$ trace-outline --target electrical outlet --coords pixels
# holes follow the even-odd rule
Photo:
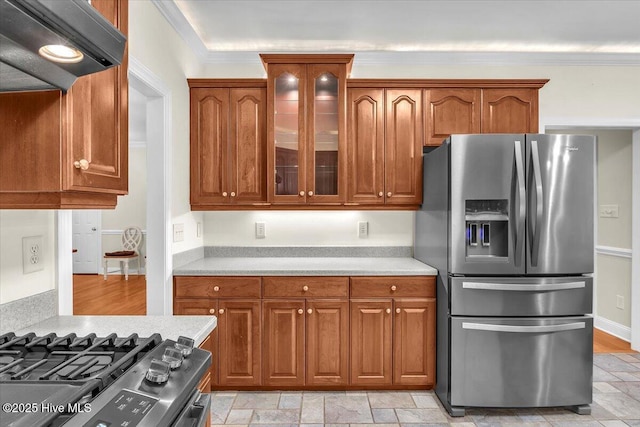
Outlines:
[[[173,242],[180,242],[184,241],[184,224],[182,223],[175,223],[177,224],[173,224]]]
[[[266,226],[265,222],[256,222],[255,225],[255,237],[258,239],[264,239],[266,236]]]
[[[599,210],[599,216],[602,218],[618,218],[619,216],[619,205],[600,205]]]
[[[358,224],[358,237],[361,238],[366,238],[368,235],[368,222],[366,221],[359,221]]]
[[[44,253],[43,236],[39,235],[39,236],[24,237],[22,240],[23,244],[23,273],[26,274],[43,270],[44,268]]]
[[[616,307],[619,309],[624,310],[624,297],[620,295],[616,295]]]

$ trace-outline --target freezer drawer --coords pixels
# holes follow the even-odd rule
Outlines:
[[[481,316],[553,316],[580,315],[592,312],[592,295],[593,277],[577,276],[576,277],[548,278],[520,277],[450,277],[450,315]]]
[[[592,403],[593,319],[587,315],[573,317],[527,319],[517,318],[493,318],[451,317],[451,366],[450,401],[452,406],[505,407],[537,407],[582,405]]]

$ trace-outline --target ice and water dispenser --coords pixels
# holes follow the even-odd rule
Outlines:
[[[465,200],[466,251],[466,257],[508,257],[508,224],[509,220],[507,199],[499,199],[495,200]]]

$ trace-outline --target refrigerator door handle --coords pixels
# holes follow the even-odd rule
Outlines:
[[[522,142],[517,139],[514,143],[516,170],[516,176],[518,187],[518,194],[519,198],[518,209],[518,216],[515,227],[516,231],[515,236],[515,253],[514,262],[517,266],[522,258],[522,253],[524,246],[524,229],[526,214],[526,201],[525,180],[525,176],[523,160],[523,153]]]
[[[499,332],[524,333],[546,333],[567,331],[580,329],[584,329],[586,326],[586,322],[577,322],[555,325],[522,326],[520,326],[497,324],[488,324],[480,323],[462,322],[462,328],[464,329],[484,331]]]
[[[533,173],[535,188],[535,227],[532,231],[533,236],[531,246],[531,266],[537,266],[538,262],[541,231],[544,207],[543,191],[540,164],[540,159],[537,140],[533,140],[531,143],[531,159],[533,166]]]
[[[468,282],[463,282],[462,287],[465,289],[487,290],[504,291],[529,291],[533,292],[538,291],[552,291],[567,290],[585,288],[587,283],[583,281],[579,281],[577,282],[557,283],[535,284],[537,285],[527,284],[505,283]]]

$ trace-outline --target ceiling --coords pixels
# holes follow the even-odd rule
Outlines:
[[[585,0],[397,0],[393,1],[369,0],[152,0],[174,27],[202,57],[212,59],[215,55],[264,52],[321,52],[325,51],[387,54],[394,53],[489,53],[579,54],[638,57],[640,53],[640,1]]]

